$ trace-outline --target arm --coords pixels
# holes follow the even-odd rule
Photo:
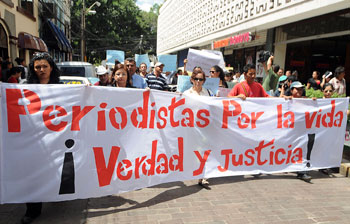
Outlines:
[[[184,74],[187,75],[188,75],[186,68],[186,67],[188,60],[186,59],[184,59]]]
[[[326,80],[325,75],[323,75],[321,84],[320,85],[321,89],[323,89],[323,87],[325,84]]]
[[[270,57],[267,62],[267,67],[266,71],[270,70],[272,67],[274,56],[270,56]]]

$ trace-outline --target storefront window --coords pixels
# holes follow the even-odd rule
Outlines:
[[[313,18],[286,25],[282,27],[283,32],[287,34],[287,40],[291,40],[293,39],[305,37],[325,34],[346,31],[350,30],[350,9],[344,10]]]

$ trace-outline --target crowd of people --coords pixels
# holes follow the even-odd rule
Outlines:
[[[284,97],[285,99],[300,98],[305,97],[306,89],[322,90],[324,98],[331,98],[333,94],[346,95],[345,69],[341,66],[337,67],[334,72],[328,71],[319,79],[320,73],[315,70],[305,86],[298,79],[298,71],[285,71],[279,66],[273,64],[274,57],[272,55],[263,65],[266,73],[261,83],[256,80],[256,66],[253,64],[248,64],[244,66],[242,73],[238,70],[225,72],[220,66],[216,65],[212,66],[207,76],[200,66],[194,67],[190,76],[192,87],[183,93],[185,95],[193,95],[214,97],[218,95],[207,89],[202,86],[208,78],[219,78],[219,87],[231,89],[227,96],[239,98],[245,100],[250,97]],[[184,75],[188,75],[186,68],[187,60],[185,60],[184,70],[178,70],[170,79],[163,73],[164,63],[158,62],[148,70],[147,65],[142,62],[138,68],[136,62],[133,58],[128,58],[122,63],[116,61],[112,71],[103,66],[98,66],[95,71],[100,81],[95,84],[97,86],[107,86],[125,88],[153,89],[157,90],[170,91],[169,85],[173,85],[177,84],[178,76]],[[7,57],[2,63],[0,74],[3,82],[18,83],[20,78],[26,78],[29,84],[59,84],[60,71],[51,56],[47,53],[36,53],[33,57],[27,69],[24,61],[16,58],[17,66],[13,66]],[[25,215],[20,222],[24,223],[30,223],[41,214],[42,203],[27,203],[27,210]],[[311,181],[311,176],[306,172],[298,172],[297,177],[305,181]],[[209,185],[208,179],[199,179],[198,184],[204,187]]]
[[[0,81],[10,83],[19,83],[20,79],[24,79],[27,78],[28,74],[28,70],[24,59],[18,58],[15,59],[16,64],[13,63],[9,57],[5,57],[4,60],[1,56],[0,59]]]

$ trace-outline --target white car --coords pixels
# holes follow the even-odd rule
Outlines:
[[[57,67],[61,70],[63,76],[71,76],[90,77],[96,77],[95,71],[95,67],[91,64],[87,62],[71,61],[65,61],[67,62],[62,62],[56,63]]]
[[[64,84],[78,84],[93,85],[88,78],[84,77],[74,76],[60,76],[60,82]]]

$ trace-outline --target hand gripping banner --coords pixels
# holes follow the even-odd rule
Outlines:
[[[168,182],[237,175],[286,172],[310,170],[339,166],[341,161],[347,118],[348,99],[344,98],[310,100],[312,99],[249,98],[245,101],[235,98],[221,98],[198,96],[186,96],[176,93],[112,87],[95,87],[76,85],[27,85],[1,84],[1,91],[0,199],[1,203],[10,203],[59,201],[110,195]]]

